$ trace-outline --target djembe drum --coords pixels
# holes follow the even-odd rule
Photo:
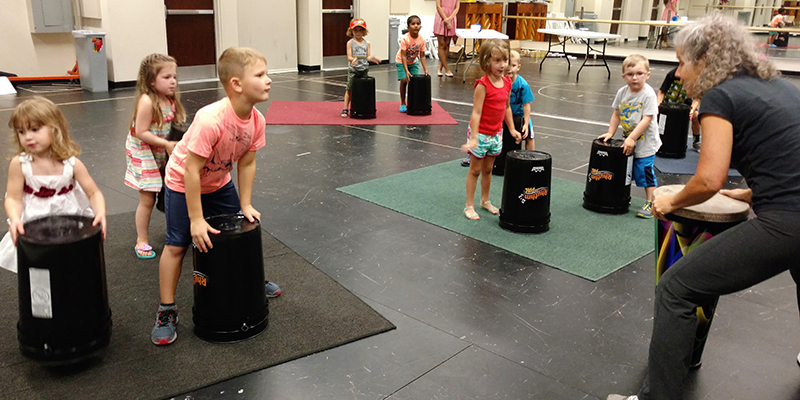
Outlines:
[[[268,303],[266,299],[260,222],[251,223],[242,214],[230,214],[205,218],[209,225],[221,232],[216,235],[210,235],[213,247],[208,252],[203,253],[194,248],[194,270],[193,274],[194,292],[193,321],[195,325],[194,332],[200,338],[207,341],[231,343],[251,338],[264,331],[268,324]]]
[[[24,225],[25,234],[18,237],[17,247],[19,306],[18,339],[21,351],[26,356],[48,364],[59,365],[76,363],[91,357],[107,346],[110,340],[112,323],[107,291],[102,232],[100,226],[92,226],[93,218],[77,216],[58,215],[45,217],[29,221]]]
[[[667,221],[657,220],[656,267],[656,285],[665,271],[686,254],[722,232],[744,221],[748,218],[750,207],[747,203],[716,193],[712,198],[700,204],[676,210],[666,215]],[[695,368],[700,366],[702,354],[710,328],[718,298],[697,308],[697,328],[690,367]],[[678,193],[685,185],[668,185],[657,188],[654,194],[656,198],[660,195]]]

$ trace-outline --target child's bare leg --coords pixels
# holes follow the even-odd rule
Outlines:
[[[654,193],[656,189],[655,185],[650,187],[646,187],[645,189],[646,195],[646,199],[648,202],[652,202],[654,198]]]
[[[346,90],[345,93],[344,98],[344,102],[343,109],[349,109],[351,92],[350,90]]]
[[[400,81],[400,93],[401,105],[406,105],[406,92],[407,84],[409,80],[410,79],[406,78]]]
[[[489,211],[493,214],[497,214],[499,211],[496,207],[491,204],[489,200],[491,183],[493,166],[494,166],[495,156],[486,156],[483,161],[483,164],[481,168],[481,176],[480,180],[481,184],[481,207]]]
[[[465,213],[468,218],[477,220],[479,218],[474,209],[474,195],[477,187],[477,183],[482,170],[483,169],[484,159],[480,159],[476,157],[471,157],[471,161],[468,172],[466,182],[466,195],[467,193],[465,208]]]
[[[170,245],[165,245],[159,263],[159,285],[161,301],[162,304],[171,304],[175,302],[175,294],[181,271],[181,265],[184,257],[189,247],[181,247]]]
[[[535,139],[527,139],[524,141],[524,145],[523,149],[531,150],[535,150]]]
[[[481,186],[481,203],[482,205],[489,200],[489,196],[491,183],[493,164],[494,165],[495,156],[487,156],[483,159],[483,163],[481,169],[481,176],[480,180]]]
[[[149,244],[149,228],[150,220],[155,201],[155,193],[153,192],[139,191],[139,203],[136,210],[135,217],[135,223],[137,234],[136,248],[140,248],[145,245]],[[144,250],[136,250],[142,256],[150,256],[152,250],[142,251]]]

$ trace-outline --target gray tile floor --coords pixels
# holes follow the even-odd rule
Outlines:
[[[643,378],[652,319],[654,257],[652,253],[597,282],[591,282],[336,191],[338,187],[462,158],[458,148],[464,141],[472,102],[472,86],[480,71],[473,66],[464,85],[459,79],[434,78],[433,98],[460,123],[455,126],[267,126],[268,146],[258,152],[258,167],[253,200],[269,232],[361,298],[395,324],[398,329],[179,396],[184,399],[602,399],[609,393],[634,393]],[[794,282],[785,274],[742,292],[721,299],[701,368],[691,374],[687,399],[800,399],[800,369],[794,360],[800,347]],[[548,60],[540,72],[534,59],[524,59],[522,73],[534,90],[533,117],[538,148],[553,155],[553,176],[578,182],[584,179],[591,140],[606,129],[614,93],[622,84],[619,61],[611,61],[611,80],[602,67],[582,71],[580,83],[562,60]],[[45,94],[62,108],[83,151],[81,158],[105,194],[110,214],[134,211],[137,193],[124,186],[124,136],[133,110],[132,88],[98,94],[72,91]],[[346,71],[332,71],[307,74],[291,73],[273,75],[271,100],[342,101]],[[184,104],[190,113],[224,95],[216,84],[182,85]],[[398,101],[394,67],[372,66],[379,101]],[[21,91],[20,95],[0,97],[0,119],[5,125],[12,107],[31,93]],[[654,63],[650,85],[657,87],[671,66]],[[661,183],[683,182],[689,177],[660,175]],[[287,297],[292,295],[292,282],[280,282]],[[163,240],[163,233],[151,232],[153,241]],[[453,213],[461,213],[462,204],[453,204]],[[265,114],[271,103],[257,106]],[[635,187],[634,194],[643,197],[643,191]],[[729,187],[741,184],[732,178]]]

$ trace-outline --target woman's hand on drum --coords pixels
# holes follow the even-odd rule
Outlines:
[[[675,194],[663,194],[654,199],[652,203],[651,211],[653,215],[657,218],[662,220],[666,220],[665,215],[671,213],[674,209],[672,202]]]
[[[740,189],[724,190],[724,189],[719,191],[720,194],[730,197],[737,200],[743,201],[751,205],[752,205],[752,189]]]
[[[193,242],[200,252],[206,252],[213,247],[210,239],[208,233],[218,234],[221,232],[213,228],[203,219],[191,220],[191,234]]]

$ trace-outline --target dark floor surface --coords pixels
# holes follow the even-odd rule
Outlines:
[[[591,282],[339,192],[335,188],[461,158],[472,101],[473,83],[480,71],[473,66],[466,80],[433,77],[433,98],[460,123],[456,126],[267,126],[267,146],[257,152],[258,168],[252,200],[269,232],[367,302],[397,326],[396,330],[176,397],[190,399],[604,399],[608,393],[634,393],[644,377],[652,319],[654,257],[652,253],[597,282]],[[686,399],[800,399],[800,370],[795,360],[800,346],[795,286],[787,273],[752,288],[721,299],[701,368],[691,374]],[[522,73],[534,91],[533,115],[537,148],[553,155],[553,176],[583,183],[591,140],[606,130],[614,94],[623,84],[619,62],[611,62],[611,80],[602,68],[583,70],[579,84],[562,60],[548,60],[541,73],[533,59],[524,58]],[[133,108],[132,88],[105,93],[72,91],[44,94],[61,106],[83,151],[81,158],[105,195],[110,214],[134,211],[138,194],[124,185],[124,138]],[[306,74],[274,74],[270,100],[342,101],[346,71],[330,71]],[[214,83],[182,85],[183,102],[190,113],[225,95]],[[398,101],[394,66],[372,66],[379,101]],[[32,93],[21,90],[18,96],[0,96],[0,118],[5,126],[13,106]],[[657,89],[670,66],[654,63],[649,84]],[[688,177],[661,175],[660,183],[683,183]],[[286,296],[292,296],[292,281],[280,282]],[[151,243],[163,240],[163,232],[151,232]],[[463,204],[452,204],[452,213],[462,213]],[[270,102],[257,106],[265,114]],[[502,190],[499,178],[491,190]],[[429,60],[430,71],[435,73],[435,60]],[[644,198],[643,190],[634,188],[634,194]],[[159,299],[152,298],[154,312]]]

